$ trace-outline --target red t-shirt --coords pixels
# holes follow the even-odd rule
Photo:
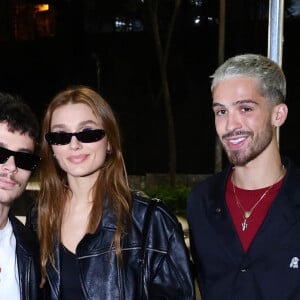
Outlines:
[[[230,213],[237,232],[245,252],[248,250],[250,245],[262,223],[265,217],[282,184],[284,177],[271,188],[260,202],[255,208],[252,212],[251,216],[246,220],[247,224],[247,228],[243,231],[242,224],[245,220],[244,216],[244,212],[238,205],[235,198],[234,194],[233,185],[231,179],[233,172],[231,172],[228,178],[226,192],[226,203]],[[236,195],[243,208],[247,211],[251,210],[251,209],[263,194],[269,187],[267,187],[255,190],[247,190],[241,189],[235,186]]]

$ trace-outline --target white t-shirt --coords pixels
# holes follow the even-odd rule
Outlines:
[[[13,232],[11,223],[8,219],[8,221],[4,228],[0,230],[0,299],[20,300],[20,293],[18,272],[16,254],[16,240]]]

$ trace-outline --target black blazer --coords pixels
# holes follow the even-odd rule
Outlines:
[[[222,172],[212,176],[201,182],[194,188],[188,200],[187,211],[190,233],[192,255],[196,265],[202,300],[271,300],[300,300],[300,294],[300,172],[289,160],[284,160],[284,164],[287,169],[285,178],[277,196],[272,204],[264,221],[256,235],[246,254],[244,252],[230,215],[227,208],[225,198],[225,191],[227,179],[232,165]]]

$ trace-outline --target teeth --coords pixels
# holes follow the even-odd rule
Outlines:
[[[234,144],[238,144],[240,142],[244,140],[244,138],[239,138],[237,139],[232,139],[231,138],[230,143]]]

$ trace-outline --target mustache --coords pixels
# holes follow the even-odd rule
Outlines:
[[[223,135],[222,138],[223,139],[224,139],[237,136],[242,135],[244,135],[253,136],[253,132],[252,131],[240,130],[236,130],[232,131],[228,133]]]

